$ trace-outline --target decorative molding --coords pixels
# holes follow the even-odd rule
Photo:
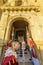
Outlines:
[[[3,6],[5,7],[0,7],[0,10],[4,11],[8,10],[9,11],[20,11],[18,10],[23,11],[29,11],[34,10],[36,12],[40,12],[40,7],[38,6],[17,6],[13,7],[9,6]]]

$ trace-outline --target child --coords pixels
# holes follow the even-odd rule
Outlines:
[[[19,44],[17,40],[13,40],[12,42],[11,40],[11,47],[8,48],[5,53],[4,57],[2,61],[2,65],[18,65],[18,62],[16,58],[17,58],[17,55],[15,51],[19,48]]]

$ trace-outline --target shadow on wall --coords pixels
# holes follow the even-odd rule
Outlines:
[[[5,48],[7,41],[0,39],[0,65],[1,63],[4,55],[5,49]]]
[[[4,50],[7,42],[8,41],[0,39],[0,56],[2,56]]]

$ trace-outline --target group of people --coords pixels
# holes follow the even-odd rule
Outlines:
[[[16,50],[18,50],[19,46],[19,42],[16,40],[11,40],[10,43],[7,43],[6,48],[6,50],[2,61],[2,65],[18,65],[17,57]]]
[[[2,63],[1,65],[19,65],[18,61],[17,60],[17,55],[16,51],[20,48],[21,50],[21,46],[23,50],[24,49],[25,51],[26,47],[26,43],[23,38],[22,36],[20,40],[20,37],[18,37],[18,40],[14,39],[16,40],[11,40],[11,41],[7,43],[6,48],[6,50],[3,58]],[[32,62],[33,60],[34,65],[39,65],[39,62],[37,58],[35,49],[34,48],[34,43],[31,38],[28,40],[29,41],[29,46],[32,57]],[[22,45],[21,43],[22,41]],[[27,42],[27,43],[28,43],[28,42]]]
[[[0,65],[18,65],[19,64],[17,59],[17,55],[16,51],[19,49],[21,49],[20,55],[22,56],[22,48],[26,49],[25,48],[25,44],[24,39],[21,35],[21,37],[18,37],[18,40],[16,39],[11,40],[6,44],[4,56],[2,60],[2,64]],[[21,43],[22,41],[23,43],[24,44]]]

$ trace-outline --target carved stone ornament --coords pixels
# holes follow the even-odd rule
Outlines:
[[[21,6],[22,4],[22,0],[15,0],[15,5],[17,6]]]

